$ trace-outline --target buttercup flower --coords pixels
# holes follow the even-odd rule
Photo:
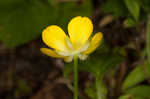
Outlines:
[[[48,26],[47,28],[43,30],[42,35],[43,42],[51,48],[41,48],[40,50],[45,54],[52,57],[58,58],[62,58],[67,62],[71,62],[73,58],[74,55],[77,55],[81,60],[85,60],[90,53],[91,53],[99,46],[103,36],[101,32],[96,33],[91,39],[90,37],[93,31],[93,25],[91,20],[87,17],[85,17],[77,16],[70,21],[68,25],[68,35],[65,34],[65,33],[59,26],[55,25]]]

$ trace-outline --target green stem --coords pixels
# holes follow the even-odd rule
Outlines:
[[[103,97],[101,87],[101,80],[98,75],[96,78],[96,87],[97,95],[97,99],[103,99]]]
[[[146,44],[147,48],[145,49],[147,49],[148,61],[150,64],[150,15],[148,15],[148,20],[147,27],[147,31],[146,38],[147,36],[146,40]]]
[[[76,55],[74,55],[74,99],[78,99],[78,56]]]

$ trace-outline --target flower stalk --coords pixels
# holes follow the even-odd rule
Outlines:
[[[74,55],[74,99],[78,99],[78,56],[76,55]]]
[[[74,55],[74,99],[78,99],[78,56],[76,55]]]

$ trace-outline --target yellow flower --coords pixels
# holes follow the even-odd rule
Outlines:
[[[45,54],[52,57],[58,58],[62,58],[67,62],[71,62],[73,58],[74,55],[76,55],[82,60],[86,59],[89,54],[91,53],[99,46],[103,36],[101,32],[96,33],[91,39],[90,37],[93,31],[93,25],[91,21],[88,17],[85,17],[77,16],[70,21],[68,25],[68,35],[66,35],[64,31],[58,26],[54,25],[49,26],[45,29],[43,30],[42,35],[43,42],[48,45],[48,46],[53,49],[45,48],[41,48],[40,50]]]

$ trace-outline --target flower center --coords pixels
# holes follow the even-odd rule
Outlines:
[[[80,48],[76,50],[73,46],[69,38],[68,37],[64,40],[66,40],[67,48],[68,46],[68,51],[67,52],[57,51],[58,54],[64,56],[74,56],[75,54],[79,54],[78,55],[82,52],[86,51],[88,49],[89,45],[89,41],[88,41]]]

